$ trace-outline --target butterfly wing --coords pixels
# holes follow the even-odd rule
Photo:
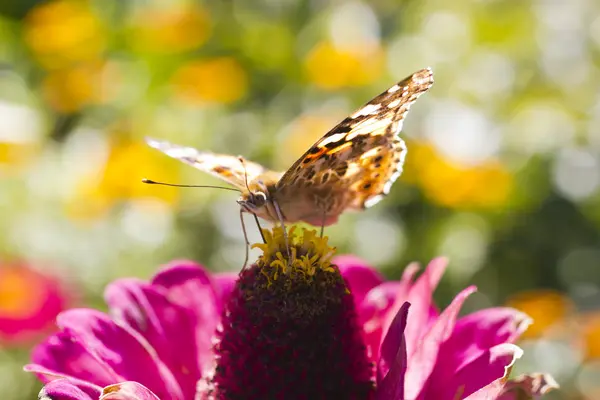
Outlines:
[[[166,141],[162,141],[146,138],[146,141],[149,146],[158,150],[173,158],[177,159],[202,171],[208,173],[229,183],[243,190],[246,186],[246,174],[249,183],[260,175],[269,172],[266,168],[257,163],[246,160],[240,162],[240,157],[229,155],[217,154],[204,151],[200,151],[194,148],[176,145]]]
[[[373,99],[342,121],[312,146],[282,177],[277,184],[277,189],[284,194],[291,191],[298,192],[298,187],[310,192],[313,205],[320,209],[321,216],[335,216],[347,209],[360,209],[372,206],[388,193],[393,183],[401,174],[407,149],[404,142],[399,136],[403,121],[410,107],[420,95],[427,91],[433,85],[433,75],[431,69],[427,68],[416,72]],[[314,220],[315,215],[301,218]]]

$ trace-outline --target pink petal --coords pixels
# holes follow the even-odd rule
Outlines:
[[[113,320],[132,329],[143,336],[156,352],[158,356],[174,375],[181,387],[186,398],[193,398],[195,391],[196,382],[201,376],[199,362],[208,362],[197,357],[198,352],[195,346],[195,334],[194,317],[191,311],[169,301],[161,287],[154,287],[144,282],[133,279],[122,279],[108,286],[105,292],[105,299],[110,308]],[[114,379],[111,383],[118,382]]]
[[[100,394],[100,388],[90,384],[80,381],[76,382],[66,379],[57,379],[45,385],[39,395],[40,400],[44,398],[55,400],[97,400]]]
[[[407,323],[408,311],[410,307],[410,303],[406,302],[399,311],[391,326],[384,340],[382,348],[389,354],[395,345],[396,351],[393,360],[389,356],[385,361],[389,367],[379,385],[376,395],[377,400],[404,400],[405,375],[407,367],[407,362],[406,343],[404,339],[404,332]]]
[[[370,290],[380,284],[384,281],[383,277],[374,268],[369,266],[364,260],[352,255],[342,255],[333,258],[332,263],[337,265],[342,275],[348,284],[354,298],[356,305],[359,305]]]
[[[371,355],[371,359],[375,362],[379,359],[379,354],[383,331],[384,323],[388,315],[390,307],[393,305],[398,293],[402,290],[400,282],[384,282],[369,291],[362,302],[357,308],[359,319],[363,327],[363,336],[367,347]]]
[[[200,265],[192,262],[177,261],[170,264],[154,277],[151,284],[166,288],[167,299],[191,311],[194,317],[193,323],[196,328],[196,351],[202,365],[203,374],[210,369],[210,360],[212,355],[213,337],[216,327],[220,319],[220,312],[221,306],[220,297],[210,276]]]
[[[405,268],[401,281],[397,281],[385,282],[371,289],[357,308],[360,320],[363,325],[365,343],[371,355],[371,359],[376,363],[379,358],[379,354],[381,341],[385,333],[407,298],[409,290],[412,284],[413,278],[419,268],[418,264],[412,263]]]
[[[465,400],[499,400],[504,388],[504,379],[498,379],[490,384],[465,398]],[[517,399],[510,399],[513,400],[519,400]],[[502,400],[507,400],[506,398]]]
[[[493,382],[506,377],[515,361],[523,356],[523,350],[513,344],[507,343],[502,343],[487,350],[469,364],[462,368],[454,374],[452,381],[448,382],[447,386],[434,384],[429,388],[436,392],[431,392],[432,398],[443,400],[445,399],[450,400],[454,399],[453,393],[460,393],[462,397],[468,396],[489,385]],[[488,389],[488,394],[496,389],[493,387]]]
[[[448,264],[448,259],[439,256],[431,261],[424,272],[410,289],[406,301],[411,302],[411,312],[408,318],[407,326],[405,334],[407,345],[407,352],[410,360],[412,354],[417,351],[417,348],[422,337],[429,328],[429,324],[434,306],[433,299],[433,294]]]
[[[63,373],[52,370],[37,364],[29,364],[24,366],[23,371],[34,373],[41,381],[47,384],[58,380],[67,381],[71,384],[81,388],[81,389],[86,391],[91,390],[95,393],[100,393],[102,389],[101,387],[90,382],[73,377]]]
[[[500,307],[477,311],[458,320],[454,331],[448,341],[443,345],[441,359],[448,364],[455,365],[457,369],[477,357],[486,350],[502,343],[513,343],[525,331],[532,321],[527,315],[517,310],[506,307]],[[440,383],[441,376],[435,380]],[[450,376],[455,371],[449,371]]]
[[[69,376],[93,383],[101,387],[114,382],[121,380],[121,376],[116,372],[112,368],[109,364],[85,347],[82,342],[74,341],[71,336],[63,332],[50,336],[43,342],[34,348],[31,358],[33,363],[52,371],[57,371],[63,376]],[[40,375],[40,379],[45,383],[56,378],[54,377],[47,377],[44,375]]]
[[[147,343],[142,336],[127,328],[116,324],[104,314],[94,310],[74,309],[62,313],[57,319],[57,323],[62,330],[76,341],[83,343],[90,353],[112,367],[115,372],[125,378],[146,384],[150,389],[162,398],[167,396],[172,399],[184,399],[181,389],[172,374],[158,358],[154,351]]]
[[[103,390],[102,395],[99,400],[160,400],[160,398],[146,387],[137,382],[129,381],[108,386]]]
[[[222,305],[226,304],[234,287],[239,275],[238,273],[228,272],[218,273],[213,276],[215,284],[218,290],[217,291],[219,295],[220,301]]]
[[[449,338],[455,325],[457,317],[464,302],[470,294],[476,291],[476,287],[472,286],[465,289],[459,293],[448,307],[444,310],[436,321],[416,344],[414,354],[408,354],[408,366],[406,376],[407,385],[405,389],[407,399],[416,398],[424,389],[425,384],[429,378],[436,364],[441,344]],[[410,315],[407,324],[407,328],[411,322]]]

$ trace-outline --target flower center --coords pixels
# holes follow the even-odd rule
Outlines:
[[[328,239],[318,237],[315,231],[302,230],[299,235],[293,227],[288,232],[289,253],[282,228],[278,227],[264,233],[266,243],[254,245],[264,251],[256,263],[242,271],[223,313],[223,328],[218,333],[218,342],[215,347],[217,364],[212,381],[212,397],[219,399],[369,399],[373,392],[372,369],[367,357],[352,297],[337,267],[329,262],[336,250],[328,245]]]
[[[335,288],[343,288],[347,292],[344,282],[336,267],[332,266],[330,261],[335,252],[335,248],[329,246],[327,237],[317,237],[316,232],[303,229],[301,234],[297,234],[295,225],[288,230],[289,254],[286,245],[286,241],[281,227],[275,227],[273,231],[263,230],[266,243],[251,246],[263,250],[263,255],[256,261],[256,270],[258,274],[253,281],[253,285],[245,290],[249,302],[259,289],[266,313],[275,310],[278,314],[282,311],[288,312],[288,317],[301,321],[305,318],[322,313],[328,302],[338,300],[339,294]],[[277,304],[277,309],[271,307]]]
[[[251,248],[260,248],[264,253],[256,263],[268,271],[262,273],[276,281],[279,272],[289,274],[302,274],[308,282],[318,270],[332,273],[336,271],[331,266],[330,258],[335,254],[336,248],[328,246],[328,237],[317,237],[316,231],[303,229],[301,236],[296,233],[296,226],[292,226],[288,232],[287,244],[282,227],[276,227],[271,231],[264,229],[263,234],[267,243],[255,244]],[[289,254],[287,248],[289,244]]]

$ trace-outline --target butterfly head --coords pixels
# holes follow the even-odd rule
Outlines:
[[[267,194],[261,191],[251,192],[253,191],[249,191],[244,193],[237,201],[239,205],[247,211],[254,214],[258,214],[261,209],[267,204]]]
[[[250,182],[242,192],[242,194],[237,202],[246,211],[261,216],[267,210],[270,197],[268,184],[260,178]]]

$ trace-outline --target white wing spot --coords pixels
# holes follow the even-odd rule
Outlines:
[[[348,134],[345,140],[349,141],[353,140],[356,136],[363,135],[380,135],[385,133],[385,128],[393,121],[389,118],[378,119],[376,118],[370,118],[358,124],[356,124]]]
[[[350,116],[353,119],[363,115],[365,116],[373,114],[373,113],[381,108],[381,104],[368,104]]]
[[[399,147],[400,147],[399,158],[396,168],[399,174],[403,171],[403,167],[408,150],[405,141],[399,138],[400,142]]]
[[[400,104],[401,100],[399,99],[395,99],[387,105],[387,108],[391,109],[398,106]]]
[[[177,158],[192,158],[197,156],[198,155],[198,151],[196,149],[188,147],[175,147],[171,148],[166,148],[162,149],[166,154],[172,157]]]
[[[390,178],[385,184],[383,188],[383,192],[385,195],[389,194],[390,191],[393,184],[401,174],[399,171],[395,171]]]
[[[347,133],[343,132],[341,133],[333,134],[322,141],[319,145],[319,147],[325,147],[327,144],[332,143],[338,142],[344,139]]]
[[[369,158],[376,156],[379,151],[379,148],[373,148],[364,153],[360,156],[360,159],[364,159]]]
[[[400,86],[399,85],[395,85],[393,86],[389,89],[388,89],[387,93],[394,93],[400,89]]]
[[[399,120],[395,131],[395,135],[397,135],[402,131],[403,125],[403,120]]]
[[[379,202],[385,197],[381,195],[377,195],[368,199],[364,202],[364,206],[365,208],[369,208],[373,206]]]
[[[403,167],[405,160],[407,149],[405,142],[401,138],[399,145],[400,149],[399,160],[396,166],[396,171],[391,175],[389,179],[385,184],[383,188],[383,192],[386,196],[390,191],[393,184],[400,176],[403,170]]]

